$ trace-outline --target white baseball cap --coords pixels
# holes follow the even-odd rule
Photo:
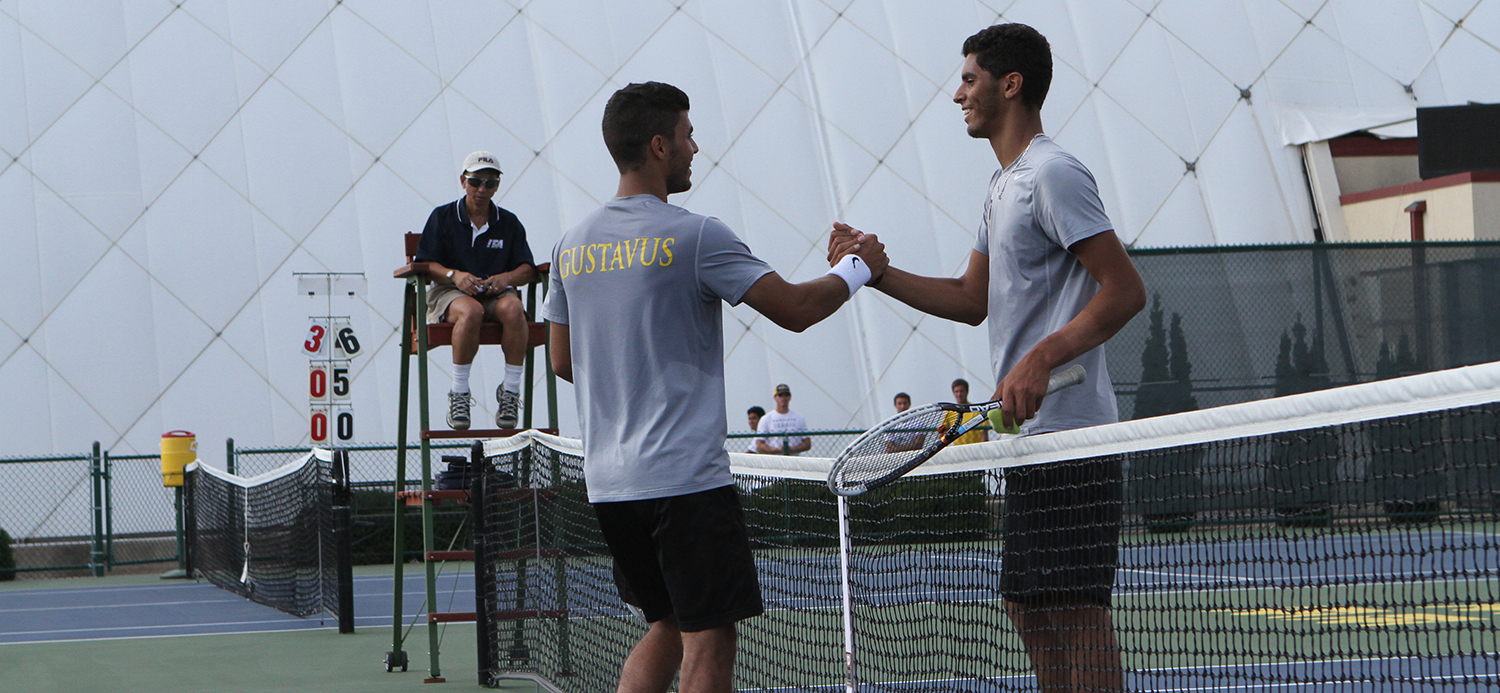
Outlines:
[[[492,154],[486,151],[476,151],[469,154],[464,160],[462,173],[471,173],[475,171],[487,169],[492,169],[498,172],[502,172],[498,164],[497,158]]]

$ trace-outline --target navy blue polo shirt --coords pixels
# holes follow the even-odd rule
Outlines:
[[[456,201],[438,207],[433,210],[424,229],[415,257],[416,261],[436,262],[450,269],[457,269],[484,278],[513,270],[523,265],[535,265],[533,257],[526,239],[524,227],[514,214],[491,203],[489,227],[475,239],[463,197]]]

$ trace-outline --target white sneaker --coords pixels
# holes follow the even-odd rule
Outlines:
[[[497,388],[496,395],[499,406],[495,418],[497,427],[503,429],[514,429],[518,423],[518,414],[520,406],[519,394],[514,392],[506,391],[502,388]]]
[[[471,424],[470,413],[472,402],[472,396],[468,393],[457,393],[449,392],[449,410],[447,418],[447,422],[452,430],[468,430]]]

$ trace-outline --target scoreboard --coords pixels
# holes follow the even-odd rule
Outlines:
[[[334,296],[353,297],[364,295],[365,283],[363,273],[329,273],[296,273],[299,295],[327,297],[324,315],[311,315],[301,349],[309,358],[307,385],[309,408],[308,430],[311,441],[315,444],[352,441],[355,430],[355,416],[352,404],[352,394],[354,375],[353,360],[361,351],[361,345],[348,316],[332,315]]]

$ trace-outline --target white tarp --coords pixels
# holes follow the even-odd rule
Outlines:
[[[154,452],[162,430],[180,429],[249,446],[308,446],[307,317],[328,312],[329,300],[299,295],[293,272],[364,272],[367,295],[333,301],[365,345],[350,371],[355,441],[384,442],[395,438],[401,282],[386,277],[401,261],[401,233],[420,230],[430,208],[459,196],[457,162],[472,149],[495,151],[507,175],[495,199],[523,219],[536,256],[616,190],[616,174],[597,131],[604,101],[624,83],[652,79],[675,83],[690,93],[699,146],[693,190],[673,202],[722,219],[785,277],[799,282],[822,274],[826,228],[836,217],[882,235],[898,267],[952,277],[967,261],[995,157],[968,137],[952,99],[964,37],[999,20],[1032,23],[1052,41],[1056,73],[1043,118],[1047,131],[1091,168],[1121,239],[1137,247],[1310,241],[1312,216],[1295,141],[1393,122],[1419,106],[1500,100],[1500,0],[1052,0],[917,2],[906,0],[685,0],[540,0],[475,5],[460,19],[449,2],[150,2],[21,0],[0,5],[0,211],[10,280],[0,312],[0,418],[5,455],[73,453],[96,441],[118,454]],[[927,317],[866,290],[846,310],[803,334],[786,334],[743,306],[726,311],[727,410],[736,429],[748,405],[767,405],[776,382],[792,385],[795,407],[817,428],[865,427],[888,413],[896,390],[922,402],[947,399],[950,380],[965,376],[981,394],[993,385],[984,330]],[[473,372],[479,422],[493,415],[500,354],[484,352]],[[442,421],[451,356],[444,348],[431,353],[434,421]],[[571,387],[560,396],[563,432],[576,432]]]

